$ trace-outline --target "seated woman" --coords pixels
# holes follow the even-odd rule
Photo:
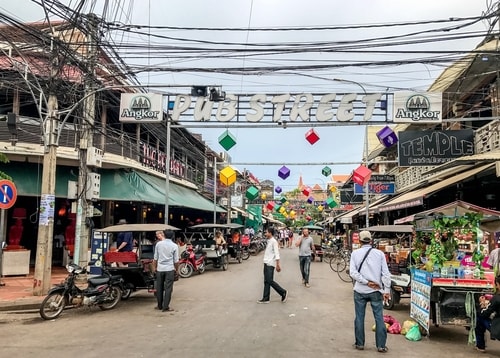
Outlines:
[[[222,234],[222,232],[218,231],[216,231],[215,234],[215,247],[218,252],[221,253],[226,242]]]
[[[490,331],[491,340],[500,340],[500,275],[495,278],[496,295],[492,296],[482,295],[479,299],[479,304],[481,310],[477,317],[475,330],[476,340],[476,349],[481,352],[485,352],[485,334],[486,330]]]

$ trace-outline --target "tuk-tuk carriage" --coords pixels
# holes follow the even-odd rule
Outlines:
[[[127,252],[107,251],[103,253],[102,265],[106,266],[107,270],[113,275],[121,275],[124,281],[124,289],[122,293],[122,299],[128,299],[132,292],[141,289],[146,289],[150,292],[154,293],[154,288],[156,276],[153,270],[154,240],[156,231],[173,230],[180,230],[168,224],[124,224],[120,225],[115,225],[100,229],[96,229],[95,231],[103,233],[102,239],[109,243],[110,234],[122,232],[128,232],[139,233],[137,251]],[[116,266],[119,263],[124,266]]]

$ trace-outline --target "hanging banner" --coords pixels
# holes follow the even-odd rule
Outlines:
[[[408,92],[394,92],[393,109],[393,123],[442,123],[442,93],[432,93],[428,92],[424,93]]]

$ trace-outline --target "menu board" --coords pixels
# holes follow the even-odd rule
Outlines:
[[[430,315],[431,295],[432,277],[432,273],[423,270],[413,269],[411,271],[412,280],[411,283],[411,295],[410,316],[424,328],[428,333],[430,326]]]

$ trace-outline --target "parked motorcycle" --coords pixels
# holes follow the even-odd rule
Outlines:
[[[72,263],[66,266],[68,275],[63,283],[57,285],[49,290],[48,294],[42,302],[39,312],[43,319],[48,320],[57,318],[68,304],[76,307],[89,306],[97,306],[102,310],[108,310],[114,308],[120,301],[123,288],[123,279],[119,276],[114,276],[103,270],[103,276],[89,278],[87,288],[81,289],[75,285],[75,281],[78,275],[86,273],[86,269]]]
[[[194,248],[190,243],[184,252],[183,252],[179,261],[178,270],[179,276],[183,278],[187,278],[191,276],[195,271],[201,274],[205,271],[206,265],[205,259],[205,255],[200,245],[196,245]]]

